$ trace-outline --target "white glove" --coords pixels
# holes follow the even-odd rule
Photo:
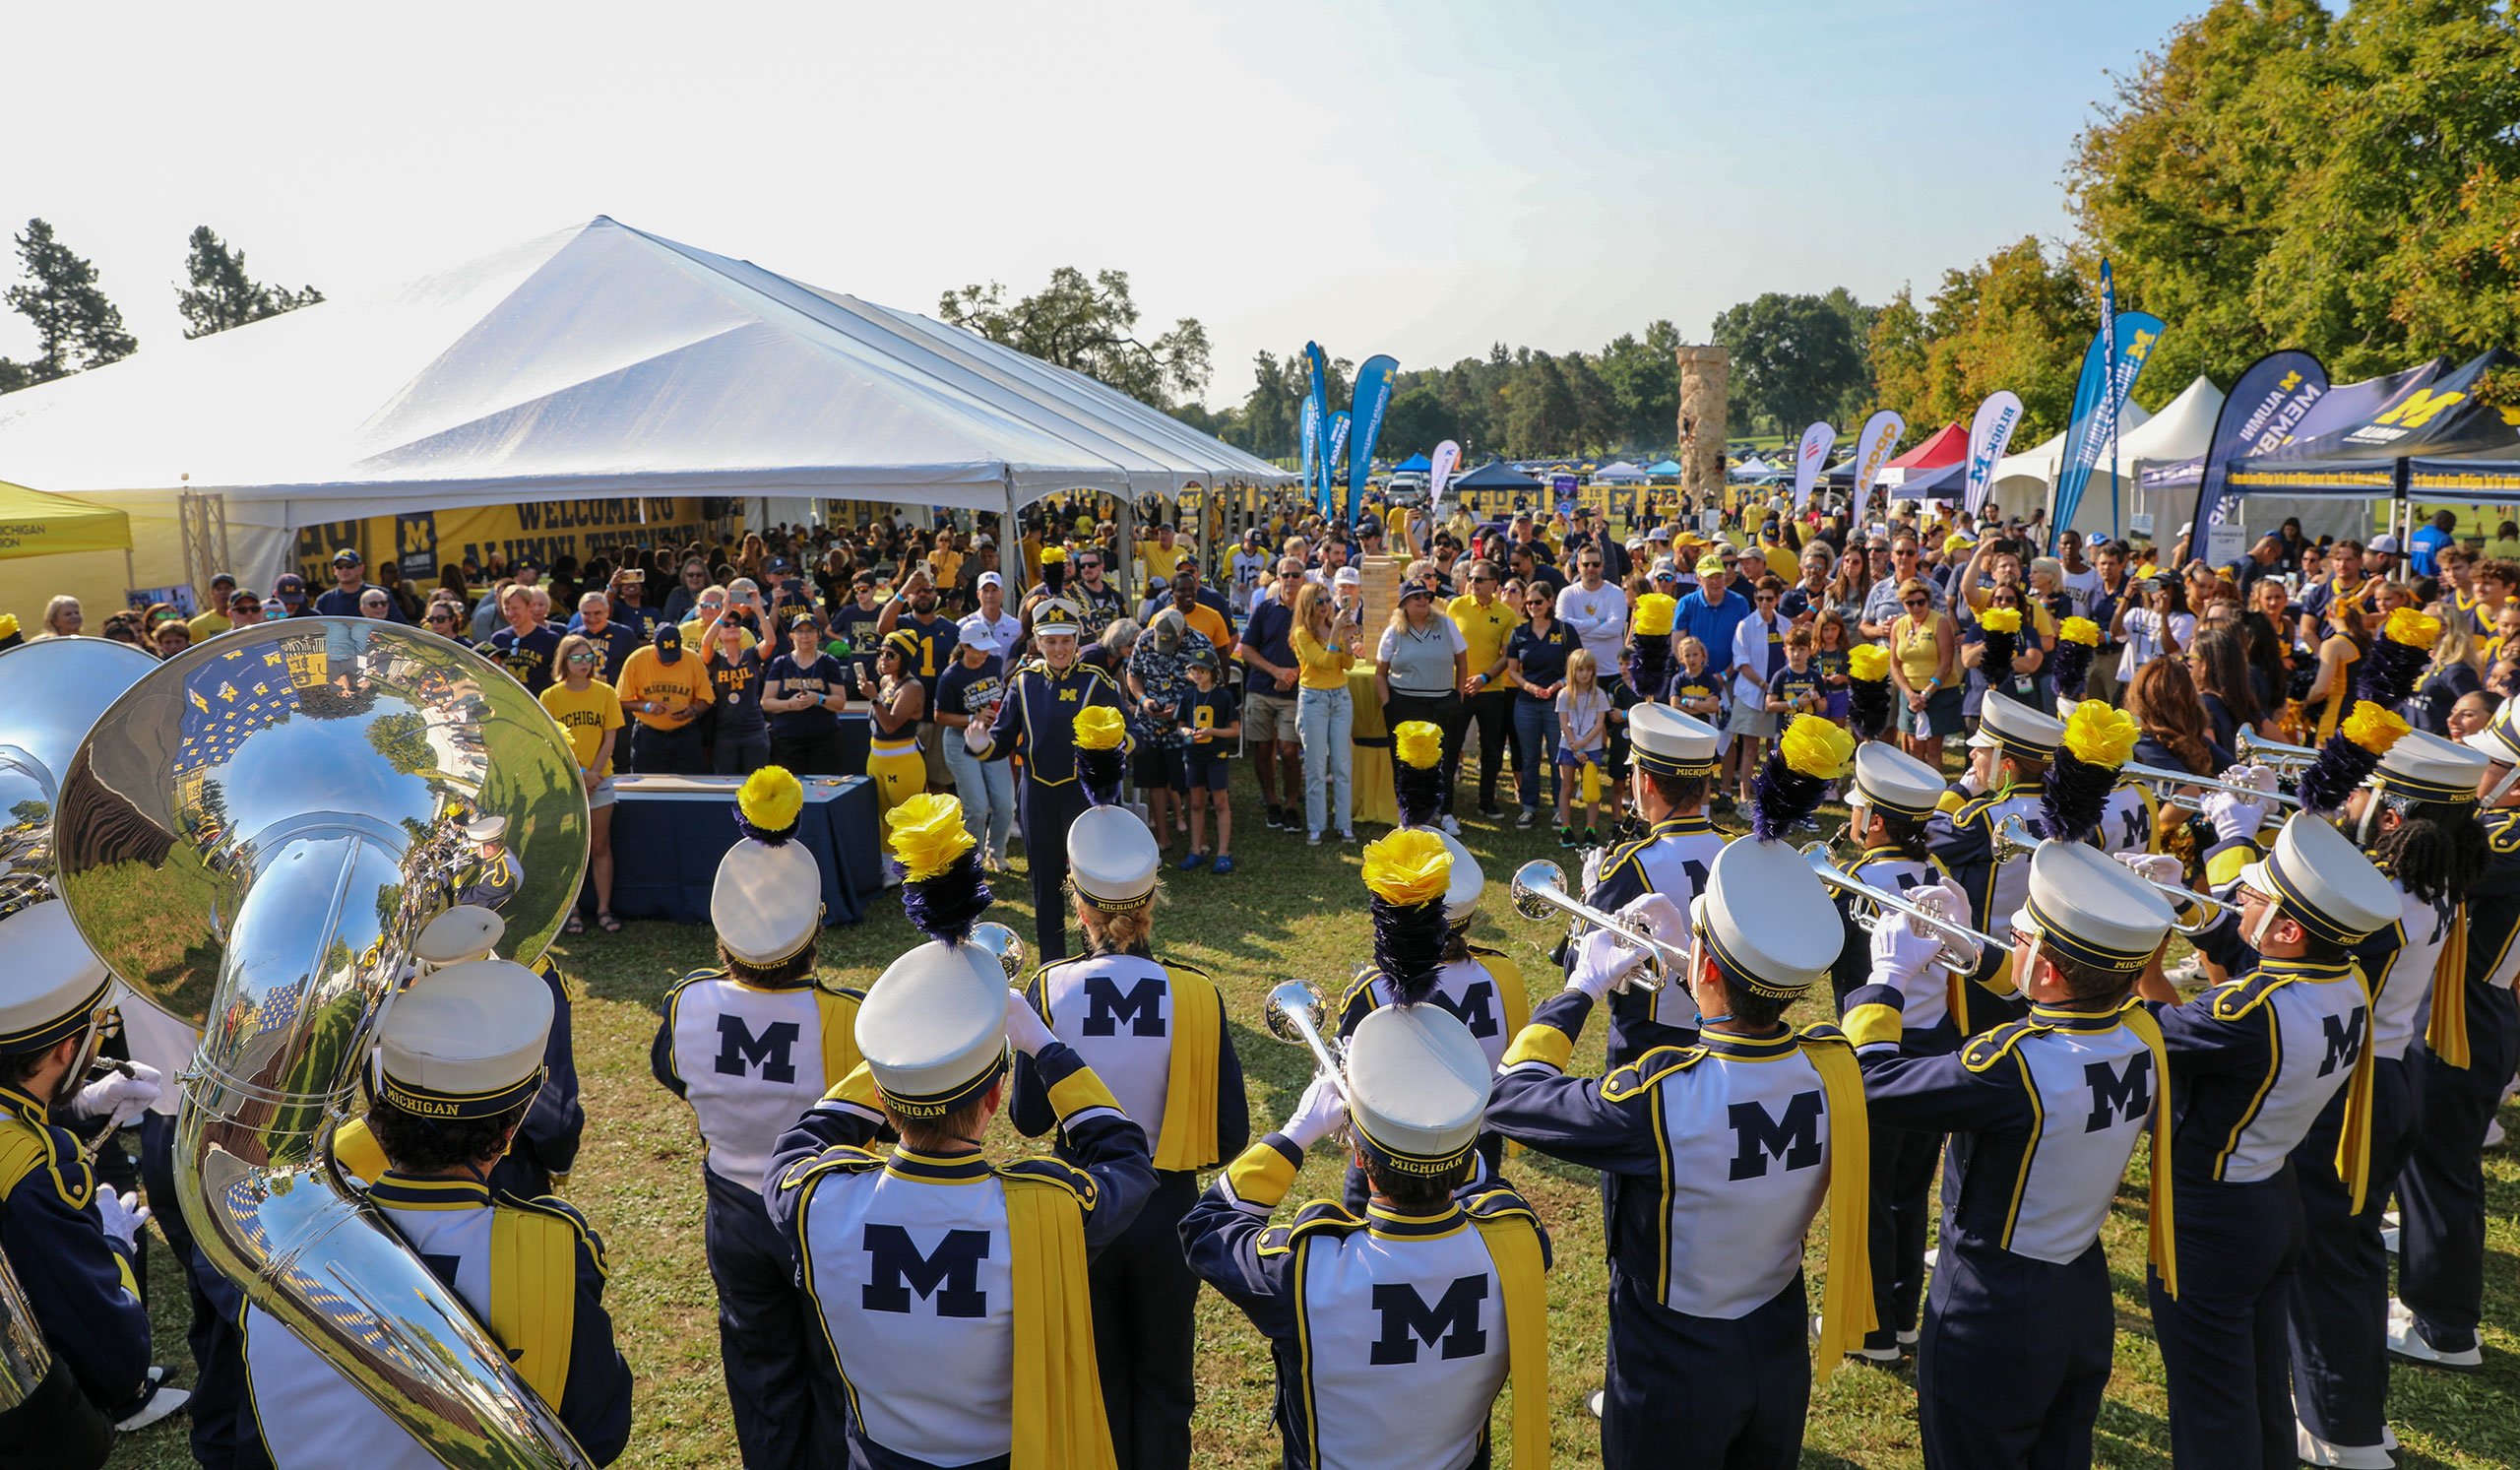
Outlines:
[[[1289,1139],[1307,1151],[1342,1127],[1347,1119],[1346,1104],[1334,1080],[1326,1075],[1316,1075],[1307,1087],[1282,1131]]]
[[[1006,1028],[1009,1043],[1029,1057],[1037,1055],[1042,1049],[1056,1040],[1055,1036],[1022,992],[1009,988]]]
[[[2251,764],[2246,766],[2224,771],[2218,778],[2238,785],[2250,786],[2263,794],[2274,794],[2278,789],[2278,775],[2273,769],[2261,764]]]
[[[1872,983],[1907,987],[1922,975],[1943,948],[1939,937],[1917,934],[1917,924],[1905,918],[1886,914],[1873,929],[1869,947]]]
[[[1647,892],[1630,901],[1618,911],[1618,918],[1627,919],[1644,918],[1649,921],[1653,936],[1669,945],[1685,949],[1689,938],[1687,917],[1678,904],[1660,892]]]
[[[132,1076],[117,1071],[79,1090],[71,1107],[74,1117],[84,1119],[106,1118],[106,1132],[135,1122],[162,1094],[161,1072],[144,1063],[132,1062]]]
[[[992,727],[974,719],[962,727],[962,736],[969,750],[976,755],[983,755],[993,746]]]
[[[149,1207],[139,1204],[139,1194],[118,1194],[109,1187],[101,1187],[94,1198],[105,1235],[127,1253],[135,1252],[140,1229],[154,1214]]]
[[[1579,991],[1598,1002],[1629,973],[1645,962],[1645,952],[1621,941],[1618,935],[1608,930],[1594,929],[1576,944],[1575,957],[1565,988],[1569,991]]]
[[[2216,791],[2205,793],[2199,804],[2199,809],[2212,825],[2220,841],[2253,840],[2264,824],[2267,806],[2262,802],[2251,803],[2232,793]]]
[[[2128,853],[2117,855],[2119,860],[2138,875],[2155,884],[2182,885],[2184,876],[2183,865],[2177,858],[2168,855]]]

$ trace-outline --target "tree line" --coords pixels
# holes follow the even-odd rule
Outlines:
[[[94,264],[60,241],[52,225],[38,217],[14,238],[25,280],[0,292],[8,307],[28,319],[35,331],[38,352],[26,362],[0,355],[0,394],[122,359],[137,351],[138,341],[126,330],[120,310],[104,292]],[[185,265],[187,283],[175,287],[188,340],[324,300],[312,285],[293,290],[255,282],[246,273],[245,257],[204,224],[190,234]]]

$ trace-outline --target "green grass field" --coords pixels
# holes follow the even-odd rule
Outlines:
[[[714,1296],[702,1257],[700,1153],[689,1111],[653,1081],[646,1062],[662,996],[681,973],[712,961],[706,930],[644,923],[561,942],[576,995],[575,1032],[589,1128],[568,1194],[606,1238],[612,1269],[606,1301],[638,1379],[637,1425],[624,1466],[731,1466],[737,1461],[718,1361]],[[1219,979],[1247,1076],[1255,1132],[1283,1119],[1310,1073],[1308,1056],[1260,1030],[1261,1000],[1272,982],[1293,975],[1334,992],[1370,944],[1357,852],[1264,830],[1248,771],[1236,771],[1238,872],[1169,874],[1157,935],[1160,952],[1199,964]],[[2520,1463],[2520,1166],[2502,1150],[2487,1156],[2492,1195],[2485,1373],[2466,1376],[2402,1367],[2393,1375],[2391,1417],[2408,1464],[2502,1468]],[[1594,1174],[1526,1155],[1506,1167],[1553,1233],[1550,1387],[1555,1460],[1571,1466],[1598,1461],[1598,1427],[1582,1406],[1603,1374],[1606,1273]],[[2117,1298],[2117,1366],[2099,1430],[2099,1460],[2114,1467],[2170,1464],[2162,1371],[2143,1293],[2146,1189],[2140,1149],[2105,1231]],[[1265,1341],[1231,1309],[1211,1293],[1201,1298],[1197,1442],[1204,1464],[1274,1465],[1279,1450],[1270,1416],[1273,1373]],[[1919,1466],[1912,1372],[1849,1363],[1812,1400],[1804,1463],[1825,1466]],[[1463,834],[1490,880],[1473,937],[1525,956],[1537,1000],[1555,989],[1536,946],[1548,935],[1512,912],[1503,881],[1516,863],[1541,855],[1572,864],[1545,832],[1466,823]],[[888,895],[861,927],[828,930],[821,947],[825,974],[862,986],[916,938]],[[151,1252],[160,1358],[187,1383],[192,1370],[182,1345],[182,1292],[162,1248]],[[115,1466],[175,1468],[189,1463],[181,1417],[121,1444]],[[1032,916],[1022,877],[1000,883],[998,917],[1029,936]],[[1335,1194],[1334,1171],[1316,1159],[1301,1188]],[[1603,1039],[1597,1027],[1577,1055],[1577,1068],[1599,1071]],[[1808,1259],[1815,1308],[1822,1277],[1823,1231],[1814,1231]],[[1824,1019],[1825,995],[1790,1017],[1803,1023]],[[1034,1151],[1000,1121],[1000,1148]]]

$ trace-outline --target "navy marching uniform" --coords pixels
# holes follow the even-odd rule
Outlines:
[[[1639,705],[1629,713],[1630,757],[1638,772],[1633,799],[1651,824],[1645,836],[1610,848],[1584,896],[1585,903],[1605,913],[1617,912],[1647,893],[1660,893],[1684,912],[1704,889],[1707,876],[1727,841],[1704,813],[1704,794],[1714,773],[1720,736],[1712,727],[1663,705]],[[1615,1071],[1657,1047],[1684,1047],[1695,1043],[1699,1016],[1694,1000],[1681,987],[1668,987],[1657,992],[1635,988],[1611,993],[1607,1065]],[[1697,799],[1672,806],[1652,790],[1655,777],[1695,790]]]
[[[2134,1147],[2150,1133],[2158,1162],[2169,1130],[2162,1039],[2147,1012],[2126,994],[2170,928],[2173,913],[2154,888],[2087,844],[2048,841],[2035,849],[2009,931],[2030,936],[2018,974],[2054,994],[2030,1003],[2029,1014],[1973,1039],[1956,1054],[1908,1055],[1899,1045],[1898,999],[1933,960],[1938,941],[1914,935],[1909,925],[1887,926],[1873,937],[1873,983],[1851,996],[1850,1032],[1858,1045],[1867,1108],[1885,1123],[1952,1132],[1939,1251],[1920,1334],[1917,1380],[1922,1456],[1929,1469],[2085,1466],[2113,1356],[2113,1304],[2099,1233]],[[2166,1234],[2174,1220],[2168,1171],[2157,1162],[2153,1182],[2154,1253],[2178,1280]],[[2112,988],[2072,1000],[2063,988],[2076,979]],[[2040,967],[2050,960],[2072,964],[2074,977]]]
[[[2491,767],[2482,821],[2491,856],[2484,876],[2468,889],[2468,928],[2463,1001],[2468,1064],[2460,1066],[2428,1047],[2415,1058],[2413,1083],[2422,1122],[2398,1181],[2402,1225],[2399,1295],[2390,1308],[2388,1346],[2399,1357],[2459,1369],[2482,1366],[2479,1326],[2484,1286],[2486,1200],[2481,1158],[2485,1132],[2520,1058],[2520,1012],[2512,991],[2520,969],[2520,808],[2500,804],[2520,764],[2520,708],[2506,702],[2487,728],[2465,741],[2486,755]]]
[[[1124,807],[1097,806],[1080,816],[1067,834],[1069,868],[1088,941],[1089,954],[1049,964],[1035,976],[1025,997],[1153,1140],[1154,1191],[1124,1235],[1092,1261],[1089,1275],[1097,1359],[1115,1457],[1120,1469],[1187,1466],[1196,1397],[1194,1310],[1199,1284],[1180,1248],[1179,1224],[1198,1196],[1197,1170],[1219,1166],[1249,1143],[1247,1097],[1216,983],[1196,967],[1153,958],[1143,938],[1113,950],[1108,930],[1121,927],[1141,935],[1149,929],[1163,855],[1143,822]],[[1028,1137],[1052,1132],[1059,1118],[1047,1084],[1029,1056],[1016,1058],[1010,1117]],[[1063,1132],[1055,1143],[1057,1157],[1073,1165],[1081,1161]]]
[[[632,1378],[600,1301],[607,1271],[601,1243],[578,1212],[556,1199],[494,1195],[487,1185],[490,1158],[439,1174],[408,1174],[389,1166],[366,1195],[417,1256],[462,1299],[594,1463],[608,1464],[625,1448],[631,1429]],[[394,1001],[379,1036],[380,1073],[367,1118],[390,1159],[401,1130],[521,1117],[538,1088],[551,1009],[545,987],[521,966],[491,959],[453,966],[422,977]],[[289,1328],[255,1306],[241,1316],[248,1409],[239,1422],[238,1467],[371,1467],[375,1470],[434,1470],[439,1460]]]
[[[1510,1376],[1515,1388],[1512,1465],[1537,1468],[1548,1463],[1547,1236],[1531,1207],[1509,1188],[1470,1186],[1491,1073],[1483,1048],[1452,1014],[1422,1002],[1374,1009],[1351,1036],[1342,1079],[1316,1076],[1287,1126],[1252,1146],[1211,1184],[1179,1229],[1194,1267],[1269,1337],[1278,1377],[1275,1409],[1285,1470],[1374,1470],[1403,1465],[1439,1470],[1484,1470],[1491,1462],[1492,1402]],[[1271,1226],[1270,1217],[1292,1188],[1306,1150],[1323,1142],[1344,1121],[1379,1185],[1362,1213],[1325,1199],[1304,1204],[1291,1224]]]
[[[1869,1246],[1876,1327],[1857,1353],[1875,1362],[1896,1362],[1903,1347],[1915,1345],[1924,1286],[1931,1182],[1944,1138],[1938,1129],[1899,1127],[1877,1118],[1869,1119],[1870,1167]],[[1943,873],[1922,852],[1921,836],[1946,788],[1938,772],[1884,741],[1858,746],[1849,796],[1851,839],[1863,846],[1849,875],[1875,888],[1905,894],[1942,883]],[[1943,1055],[1956,1051],[1962,1041],[1948,1001],[1958,984],[1937,964],[1906,979],[1901,995],[1899,1048],[1910,1056]],[[1868,905],[1849,892],[1833,894],[1842,922],[1842,948],[1831,975],[1843,1025],[1850,1025],[1849,996],[1871,981],[1870,933],[1857,919]],[[1870,834],[1876,820],[1915,839],[1903,844]]]
[[[2400,899],[2389,882],[2354,845],[2319,815],[2303,813],[2288,821],[2269,854],[2236,876],[2241,899],[2195,940],[2198,950],[2235,978],[2182,1004],[2155,1009],[2169,1049],[2175,1129],[2173,1151],[2183,1291],[2174,1299],[2151,1282],[2153,1315],[2167,1370],[2174,1456],[2182,1462],[2282,1467],[2298,1450],[2286,1324],[2303,1240],[2302,1195],[2309,1188],[2359,1195],[2373,1066],[2367,991],[2349,951],[2368,934],[2397,921]],[[2349,1157],[2340,1160],[2333,1131],[2324,1157],[2301,1146],[2331,1103],[2356,1122]],[[2262,952],[2276,925],[2288,923],[2302,930],[2280,956]],[[2244,934],[2241,906],[2263,905]],[[2311,938],[2326,948],[2318,959],[2304,952]]]
[[[52,1363],[25,1400],[0,1413],[0,1464],[74,1470],[102,1465],[113,1443],[113,1414],[149,1391],[151,1328],[132,1269],[138,1224],[124,1201],[101,1188],[72,1134],[50,1122],[52,1101],[85,1074],[110,1001],[110,976],[77,933],[64,904],[46,899],[0,918],[0,947],[10,960],[0,971],[0,1064],[12,1080],[0,1084],[0,1244]],[[71,1043],[65,1070],[44,1080],[39,1097],[25,1069],[50,1070],[65,1043]]]
[[[1067,956],[1065,898],[1067,830],[1089,803],[1076,768],[1075,720],[1085,709],[1101,706],[1125,714],[1127,700],[1107,671],[1077,661],[1060,671],[1041,658],[1012,674],[986,744],[973,751],[983,760],[1022,755],[1018,815],[1027,853],[1036,917],[1038,958],[1044,963]],[[1033,635],[1037,649],[1063,637],[1071,649],[1080,634],[1079,611],[1073,603],[1053,597],[1035,607]]]
[[[1984,794],[1972,796],[1958,786],[1945,798],[1944,808],[1927,822],[1926,851],[1960,886],[1971,902],[1970,926],[2008,943],[2011,918],[2026,898],[2030,858],[2024,853],[1998,859],[1995,832],[2020,817],[2035,835],[2046,811],[2040,777],[2054,758],[2065,730],[2063,721],[2009,699],[1995,699],[1982,705],[1980,731],[1969,738],[1973,748],[1987,752],[1992,767]],[[1953,987],[1954,1022],[1963,1037],[1977,1035],[2023,1010],[2009,972],[2010,950],[1988,952],[1971,986]],[[2019,775],[2005,769],[2005,763],[2018,761],[2026,769]]]
[[[1865,1112],[1855,1057],[1835,1028],[1747,1027],[1729,1014],[1710,1018],[1692,1047],[1659,1049],[1598,1080],[1563,1075],[1575,1041],[1597,997],[1640,956],[1598,932],[1583,940],[1568,991],[1543,1004],[1509,1053],[1487,1115],[1490,1126],[1540,1152],[1611,1175],[1609,1347],[1603,1414],[1603,1460],[1608,1467],[1791,1467],[1798,1460],[1814,1367],[1802,1277],[1803,1236],[1826,1199],[1831,1213],[1828,1296],[1817,1352],[1823,1376],[1873,1324],[1865,1244]],[[1742,839],[1720,854],[1690,919],[1703,988],[1714,975],[1735,1010],[1746,1001],[1770,1017],[1825,977],[1839,947],[1835,913],[1815,874],[1792,847]]]
[[[981,947],[962,940],[969,919],[899,958],[870,990],[856,1021],[863,1064],[783,1134],[764,1186],[771,1213],[799,1260],[799,1294],[837,1365],[850,1407],[846,1463],[854,1470],[960,1467],[964,1470],[1101,1470],[1113,1464],[1098,1371],[1087,1277],[1090,1257],[1122,1237],[1155,1183],[1146,1137],[1075,1051],[1057,1041]],[[979,1146],[1003,1093],[1010,1045],[1030,1056],[1056,1112],[1070,1160],[1036,1159],[991,1166]],[[958,803],[940,799],[965,846],[947,880],[979,888]],[[887,1153],[864,1147],[888,1119],[903,1139]]]
[[[748,1468],[824,1464],[839,1453],[842,1431],[838,1384],[818,1358],[818,1334],[793,1289],[795,1258],[764,1206],[760,1184],[782,1133],[858,1064],[853,1026],[863,992],[816,982],[814,945],[821,924],[821,879],[816,862],[800,843],[747,838],[722,858],[712,894],[712,917],[724,968],[695,972],[669,991],[652,1051],[652,1068],[660,1083],[691,1105],[705,1148],[706,1250],[720,1305],[719,1328],[730,1412]],[[747,781],[744,793],[768,792],[786,772],[768,766]]]

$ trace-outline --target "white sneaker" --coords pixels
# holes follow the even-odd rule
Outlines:
[[[1923,1253],[1923,1262],[1929,1268],[1938,1268],[1939,1247],[1930,1247]]]
[[[190,1396],[189,1390],[159,1386],[154,1380],[155,1376],[162,1375],[163,1369],[153,1369],[153,1391],[140,1408],[114,1423],[116,1433],[135,1433],[158,1422],[183,1409]]]
[[[2346,1470],[2394,1470],[2395,1459],[2383,1445],[2345,1446],[2333,1444],[2318,1438],[2297,1421],[2297,1456],[2304,1464]]]
[[[2506,1140],[2505,1130],[2496,1118],[2488,1120],[2482,1146],[2488,1149],[2502,1146]]]
[[[2395,1255],[2401,1253],[2402,1228],[2395,1226],[2385,1226],[2381,1233],[2384,1249],[2388,1254]]]
[[[1460,835],[1460,828],[1455,816],[1446,813],[1441,819],[1439,825],[1445,834],[1457,837]]]
[[[1844,1351],[1846,1357],[1884,1363],[1897,1363],[1903,1356],[1896,1347],[1882,1348],[1866,1348],[1861,1346],[1858,1344],[1847,1347]],[[1815,1313],[1809,1317],[1809,1331],[1815,1342],[1820,1335],[1823,1325],[1823,1316]]]
[[[1586,1408],[1597,1421],[1603,1419],[1606,1400],[1606,1389],[1596,1389],[1586,1400]]]
[[[1322,841],[1322,832],[1315,830],[1308,833],[1307,842],[1309,846],[1319,846]]]
[[[2481,1344],[2454,1351],[2440,1349],[2427,1341],[2414,1319],[2413,1312],[2393,1297],[2388,1308],[2386,1350],[2395,1357],[2445,1369],[2466,1370],[2482,1368]]]
[[[1920,1343],[1920,1332],[1915,1329],[1905,1329],[1897,1331],[1894,1335],[1900,1346],[1908,1348],[1915,1348]]]

